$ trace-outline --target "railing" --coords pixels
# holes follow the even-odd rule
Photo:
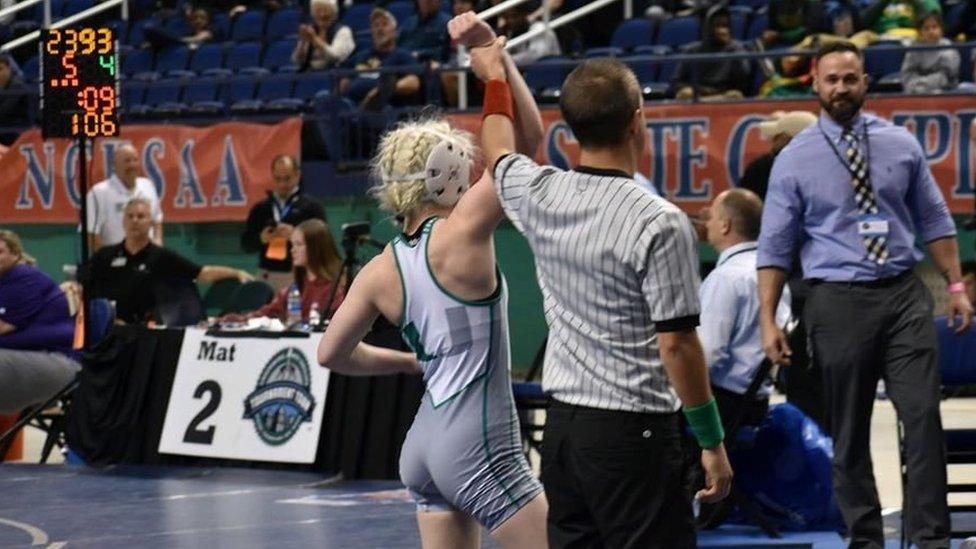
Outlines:
[[[44,1],[44,27],[56,29],[68,26],[115,7],[121,6],[121,19],[128,20],[128,7],[127,0],[105,0],[88,9],[60,20],[51,24],[50,19],[50,0],[27,0],[11,7],[0,11],[0,16],[15,12]],[[7,42],[0,47],[0,52],[4,52],[39,39],[40,35],[39,29]]]

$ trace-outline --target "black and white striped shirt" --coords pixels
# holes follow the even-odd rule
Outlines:
[[[526,238],[533,252],[549,331],[542,386],[556,399],[567,404],[611,410],[660,413],[676,411],[681,406],[664,372],[657,343],[657,332],[693,328],[699,321],[699,276],[696,237],[688,217],[672,204],[635,184],[630,176],[622,172],[581,167],[569,172],[549,166],[540,166],[526,156],[514,154],[501,158],[494,168],[494,183],[507,216]]]

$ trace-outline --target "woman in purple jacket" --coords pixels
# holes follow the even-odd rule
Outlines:
[[[18,411],[29,405],[41,402],[68,384],[80,368],[78,353],[72,350],[74,335],[74,320],[70,314],[66,296],[52,279],[33,266],[33,258],[25,253],[18,236],[10,231],[0,229],[0,413]]]

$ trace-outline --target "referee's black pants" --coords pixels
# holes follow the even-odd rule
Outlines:
[[[548,527],[549,544],[554,548],[628,548],[635,549],[696,547],[696,537],[690,500],[683,488],[683,459],[678,414],[649,414],[611,411],[573,406],[554,401],[547,413],[542,452],[542,479],[549,504]]]
[[[886,390],[904,426],[907,470],[907,487],[903,514],[908,538],[922,547],[949,547],[950,526],[947,506],[945,450],[939,407],[940,374],[938,368],[932,297],[922,282],[909,271],[898,276],[869,283],[838,283],[822,282],[814,284],[805,312],[813,359],[822,369],[828,430],[833,438],[834,455],[833,478],[835,494],[847,527],[851,547],[883,547],[883,525],[870,454],[870,424],[878,378],[884,378]]]

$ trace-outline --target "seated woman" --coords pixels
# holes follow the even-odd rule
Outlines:
[[[297,287],[301,297],[301,315],[303,320],[308,320],[313,307],[318,310],[322,318],[329,318],[342,302],[345,296],[345,283],[340,279],[330,307],[329,299],[340,273],[342,262],[336,244],[326,223],[319,219],[309,219],[297,225],[289,238],[292,256],[294,279],[293,284],[280,290],[272,302],[254,311],[244,314],[227,314],[221,320],[227,322],[242,321],[249,318],[272,317],[287,323],[288,312],[287,308],[288,294],[292,287]]]
[[[33,258],[25,253],[18,236],[10,231],[0,230],[0,413],[18,411],[30,405],[42,402],[67,385],[80,368],[80,354],[72,349],[75,321],[70,315],[66,296],[52,279],[35,267]]]
[[[355,44],[352,31],[346,26],[338,23],[338,8],[335,0],[310,0],[310,9],[313,25],[299,24],[297,44],[292,54],[292,62],[298,66],[300,71],[309,70],[323,70],[343,63],[355,49]]]

